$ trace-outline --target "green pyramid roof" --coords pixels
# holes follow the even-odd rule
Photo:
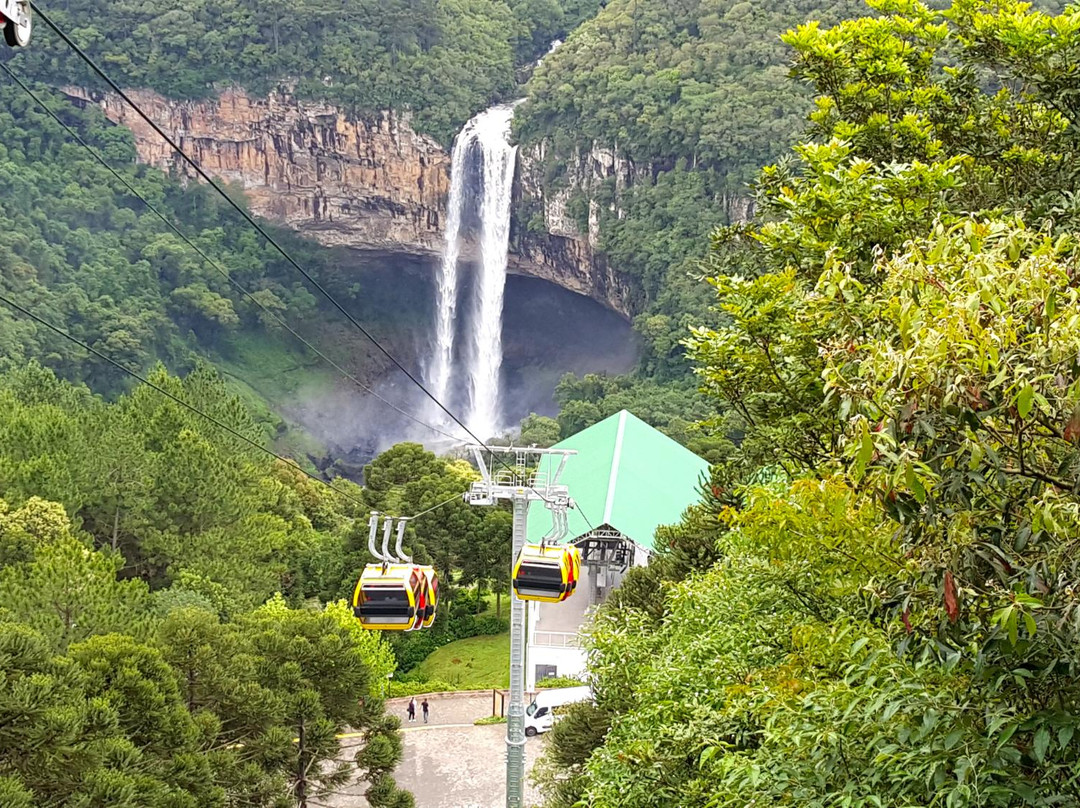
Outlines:
[[[569,457],[559,482],[567,485],[579,508],[568,512],[569,530],[567,540],[572,540],[602,525],[609,525],[646,550],[653,550],[656,527],[678,522],[684,510],[699,500],[698,486],[701,476],[708,474],[710,464],[627,411],[623,410],[557,444],[554,448],[573,449],[578,453]],[[551,519],[543,502],[534,502],[529,510],[528,540],[537,543],[551,527]],[[542,468],[552,471],[557,468],[558,460],[548,456]]]

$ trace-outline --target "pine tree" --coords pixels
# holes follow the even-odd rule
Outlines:
[[[81,541],[69,535],[41,546],[36,551],[33,561],[0,570],[0,599],[16,617],[41,631],[58,649],[97,633],[137,630],[144,619],[148,601],[148,589],[143,582],[136,580],[118,581],[117,574],[124,564],[121,557],[93,550]]]

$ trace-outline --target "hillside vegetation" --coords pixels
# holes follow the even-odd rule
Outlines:
[[[149,380],[174,398],[143,384],[109,403],[34,363],[0,375],[0,699],[6,719],[0,730],[0,792],[5,806],[130,804],[158,808],[315,805],[357,777],[367,782],[369,805],[407,808],[413,802],[389,777],[402,753],[396,720],[382,716],[388,675],[406,673],[442,644],[479,635],[477,646],[505,645],[506,619],[480,614],[477,590],[508,586],[509,512],[469,507],[457,496],[477,475],[467,464],[439,459],[416,444],[401,444],[365,468],[366,489],[343,481],[321,484],[177,402],[181,401],[259,445],[265,435],[214,370],[201,365],[181,380],[157,367]],[[439,619],[432,629],[390,642],[360,627],[347,603],[362,567],[373,560],[367,552],[367,512],[416,513],[443,505],[410,522],[406,547],[419,560],[435,564],[441,577]],[[356,751],[347,755],[336,736],[346,730],[364,733]]]
[[[548,808],[811,806],[1080,806],[1080,588],[1076,549],[1080,426],[1076,172],[1078,149],[1072,74],[1080,29],[1076,10],[1051,17],[1023,5],[960,0],[942,12],[915,2],[880,0],[867,16],[831,27],[809,23],[785,35],[798,76],[817,92],[810,132],[796,147],[794,159],[763,169],[758,184],[759,215],[746,228],[718,232],[711,266],[721,324],[696,330],[686,343],[704,390],[724,414],[715,425],[732,439],[701,504],[657,538],[663,549],[648,568],[633,571],[603,608],[591,633],[589,663],[597,699],[556,726],[540,771]]]
[[[220,82],[236,82],[259,94],[283,84],[293,85],[301,96],[330,100],[361,114],[387,109],[411,112],[414,127],[448,143],[467,119],[496,99],[508,97],[516,85],[515,70],[537,59],[556,37],[563,36],[596,10],[600,0],[296,0],[198,0],[181,4],[173,0],[125,0],[103,4],[88,0],[72,0],[47,11],[121,85],[147,87],[179,99],[206,97]],[[61,85],[100,87],[97,79],[42,25],[31,50],[18,58],[39,78]]]
[[[739,2],[730,0],[611,0],[539,67],[526,86],[527,98],[515,117],[515,132],[526,148],[545,144],[544,192],[550,199],[573,183],[567,207],[581,233],[587,233],[592,215],[603,255],[635,286],[635,325],[644,347],[641,367],[631,378],[565,384],[560,395],[565,428],[586,426],[626,406],[705,456],[713,450],[707,437],[687,434],[686,422],[704,419],[712,407],[697,397],[682,343],[690,326],[717,323],[707,285],[702,280],[712,230],[752,211],[752,184],[760,166],[784,156],[805,127],[812,100],[802,83],[786,80],[791,58],[780,37],[786,30],[811,18],[831,23],[860,12],[860,0]],[[594,147],[622,161],[621,174],[632,173],[629,186],[614,176],[601,180],[579,178],[578,166]]]
[[[366,734],[354,762],[370,786],[370,805],[407,808],[413,801],[389,776],[401,754],[395,719],[383,717],[380,697],[395,663],[390,647],[375,634],[361,630],[344,602],[310,603],[310,595],[345,578],[342,550],[353,521],[348,500],[220,430],[146,386],[109,404],[33,365],[0,376],[0,630],[0,708],[0,800],[5,806],[130,805],[176,808],[220,808],[240,804],[281,808],[297,804],[297,797],[329,795],[356,772],[337,763],[343,749],[335,736],[349,726]],[[156,370],[154,383],[254,440],[262,438],[250,418],[213,373],[203,368],[182,381]]]
[[[275,326],[266,313],[241,295],[222,272],[246,289],[267,309],[296,323],[311,319],[318,305],[294,270],[257,234],[204,188],[185,187],[156,169],[135,166],[134,144],[129,131],[108,124],[96,108],[81,110],[57,95],[42,91],[55,110],[136,189],[219,265],[219,269],[207,263],[16,86],[0,86],[0,223],[0,290],[130,369],[141,371],[160,359],[177,368],[191,367],[196,357],[227,346],[234,337]],[[0,312],[0,355],[20,364],[33,358],[44,362],[68,379],[87,382],[101,393],[121,389],[123,374],[98,358],[81,351],[56,334],[24,320],[5,307]],[[274,231],[298,257],[335,290],[342,287],[321,250],[284,232]]]

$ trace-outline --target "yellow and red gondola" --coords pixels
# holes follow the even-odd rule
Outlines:
[[[574,593],[580,576],[580,550],[572,545],[527,544],[520,552],[513,567],[512,578],[513,588],[519,599],[534,601],[555,603],[564,601]]]
[[[353,605],[354,614],[363,628],[393,631],[407,631],[430,626],[434,619],[438,595],[438,580],[433,568],[421,565],[380,563],[366,566],[354,590]]]

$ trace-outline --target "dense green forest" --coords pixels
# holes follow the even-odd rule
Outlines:
[[[600,0],[302,0],[287,3],[276,0],[201,0],[178,5],[174,0],[97,3],[92,0],[71,0],[48,9],[48,14],[122,85],[153,88],[173,98],[205,98],[222,82],[234,82],[261,94],[286,83],[302,96],[330,100],[362,114],[385,109],[409,111],[415,128],[449,143],[466,120],[498,98],[509,98],[517,83],[516,71],[534,61],[551,43],[595,12]],[[36,77],[60,85],[100,86],[88,69],[42,26],[30,51],[19,58]]]
[[[303,91],[356,106],[412,109],[419,126],[446,139],[466,116],[514,89],[517,70],[578,21],[588,18],[531,78],[516,131],[526,147],[547,140],[553,191],[581,152],[598,142],[640,167],[640,182],[584,187],[570,206],[581,222],[598,210],[603,253],[639,283],[637,328],[646,343],[640,371],[626,378],[568,377],[557,388],[558,418],[527,417],[520,438],[548,444],[626,406],[715,463],[701,502],[658,535],[659,553],[608,599],[588,632],[593,704],[574,705],[555,727],[536,775],[548,808],[635,808],[1080,806],[1080,486],[1080,267],[1076,77],[1080,13],[981,0],[931,7],[914,0],[872,0],[869,8],[651,0],[599,4],[454,2],[312,7],[290,20],[271,4],[155,9],[114,4],[92,19],[75,0],[57,12],[123,80],[190,98],[232,79],[258,90],[297,77]],[[395,720],[382,712],[388,673],[403,674],[397,693],[426,686],[412,671],[439,644],[506,629],[500,609],[484,617],[484,592],[506,590],[510,514],[454,499],[477,475],[468,463],[402,443],[365,466],[364,485],[314,480],[4,310],[0,315],[0,796],[4,805],[284,806],[330,794],[355,772],[367,781],[371,806],[412,805],[390,776],[403,751]],[[260,445],[267,426],[200,357],[271,334],[264,321],[22,96],[2,90],[0,289]],[[272,309],[318,322],[316,303],[210,196],[134,165],[130,137],[51,95],[69,122]],[[437,566],[445,594],[436,628],[388,642],[360,630],[343,602],[366,560],[367,510],[407,514],[440,507],[411,523],[406,543],[417,559]],[[73,66],[47,43],[25,57],[37,76],[70,79]],[[364,296],[299,240],[289,243],[335,290],[359,304]],[[750,183],[751,220],[729,222],[732,201]],[[347,726],[363,734],[353,761],[335,736]]]
[[[595,219],[601,254],[635,285],[636,326],[644,352],[640,369],[632,378],[566,385],[558,396],[565,427],[585,425],[629,405],[644,418],[706,456],[712,456],[711,441],[703,435],[686,436],[686,423],[704,419],[713,406],[697,395],[681,343],[691,325],[716,324],[701,264],[707,258],[711,231],[752,211],[750,185],[760,167],[785,155],[805,126],[812,98],[801,83],[786,80],[790,55],[780,40],[784,31],[810,18],[832,23],[861,11],[859,0],[746,3],[733,0],[613,0],[580,27],[535,72],[526,86],[526,100],[515,117],[515,133],[526,149],[545,144],[544,194],[551,196],[572,185],[568,209],[581,233],[589,232],[590,212]],[[619,158],[631,179],[580,177],[582,162],[595,147]]]
[[[905,0],[876,0],[867,16],[831,27],[808,23],[787,34],[796,80],[808,81],[817,93],[810,129],[790,158],[763,170],[757,183],[758,214],[746,227],[717,233],[711,267],[721,324],[696,330],[687,342],[690,357],[731,441],[702,503],[658,537],[664,549],[648,568],[635,570],[600,612],[589,641],[596,705],[576,706],[555,729],[539,774],[549,806],[959,806],[1080,805],[1080,642],[1077,553],[1080,410],[1076,211],[1078,137],[1073,92],[1080,14],[1045,15],[1024,5],[959,0],[943,11]]]
[[[160,360],[175,372],[186,372],[208,357],[227,372],[280,449],[301,458],[309,452],[322,456],[326,451],[278,413],[288,398],[315,394],[341,381],[338,375],[280,326],[279,317],[356,378],[370,380],[386,369],[369,352],[365,341],[342,321],[317,316],[326,303],[316,299],[293,268],[216,195],[196,185],[185,185],[155,169],[137,166],[131,133],[108,123],[97,108],[80,109],[61,95],[39,87],[37,91],[59,117],[105,159],[124,181],[118,180],[17,86],[0,86],[0,210],[0,292],[134,372],[143,372]],[[128,388],[129,380],[120,370],[5,307],[0,307],[0,366],[39,360],[68,380],[84,382],[94,391],[111,396]],[[411,345],[407,331],[423,320],[423,309],[387,316],[386,302],[356,282],[355,268],[308,241],[267,225],[276,239],[397,353]],[[206,261],[125,186],[125,181],[210,259]]]
[[[338,588],[352,514],[348,500],[221,431],[208,430],[206,421],[145,386],[110,404],[32,364],[0,376],[0,529],[0,657],[4,669],[0,682],[0,792],[4,806],[295,806],[297,797],[332,793],[353,771],[339,761],[342,750],[336,734],[351,726],[366,739],[354,762],[370,785],[370,804],[403,808],[413,802],[389,777],[401,753],[395,722],[381,713],[386,677],[395,667],[393,653],[377,635],[361,630],[343,601],[308,605],[308,594],[322,587]],[[181,381],[157,370],[153,382],[250,438],[261,438],[258,429],[215,374],[202,368]]]
[[[2,284],[5,291],[130,369],[142,369],[160,358],[179,367],[243,330],[261,328],[260,310],[243,299],[213,266],[208,265],[17,87],[6,84],[0,91],[0,178],[0,214],[3,218]],[[157,170],[135,167],[134,144],[128,131],[108,124],[97,109],[80,110],[56,95],[46,95],[55,110],[141,194],[185,231],[205,252],[272,311],[290,310],[308,318],[316,306],[314,298],[285,270],[281,258],[235,216],[225,215],[224,205],[199,188],[185,189]],[[122,374],[95,357],[80,354],[61,338],[19,320],[6,308],[0,315],[0,351],[17,362],[46,358],[58,373],[106,392],[120,388]],[[290,243],[323,275],[328,275],[324,257],[295,238]]]

